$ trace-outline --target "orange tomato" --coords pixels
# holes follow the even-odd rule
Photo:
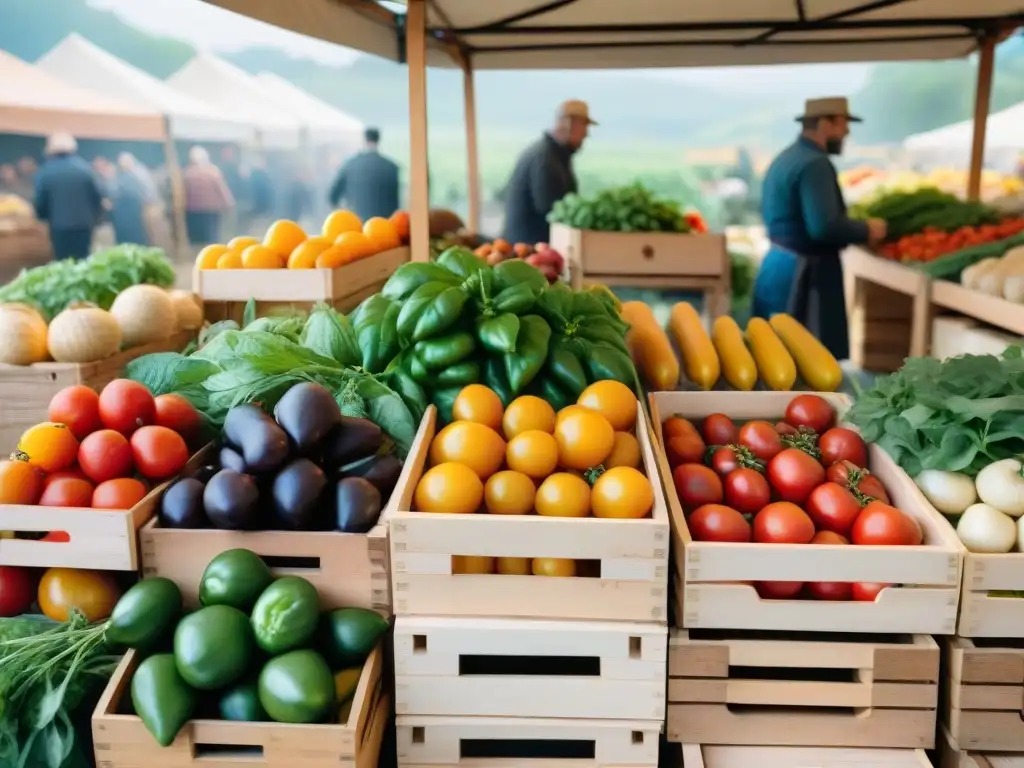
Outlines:
[[[613,380],[603,380],[592,383],[583,391],[578,399],[577,404],[593,409],[604,416],[616,431],[630,431],[635,428],[638,402],[635,393],[623,383]]]
[[[369,256],[376,252],[373,243],[361,232],[345,232],[338,237],[335,241],[335,246],[341,248],[346,257],[347,261],[354,261]]]
[[[242,253],[241,257],[242,267],[246,269],[279,269],[285,267],[285,262],[281,255],[276,251],[261,245],[254,245],[245,249]]]
[[[31,427],[22,435],[17,447],[18,452],[25,455],[29,463],[45,472],[55,472],[72,466],[76,461],[79,443],[70,428],[63,424],[45,422]]]
[[[316,259],[314,266],[319,269],[334,269],[343,265],[351,261],[346,250],[342,247],[337,245],[332,245],[319,254]]]
[[[453,555],[451,559],[452,574],[492,574],[495,570],[495,558],[490,556],[479,556]]]
[[[332,241],[336,241],[339,236],[346,232],[358,232],[362,230],[362,223],[358,216],[352,212],[347,210],[340,209],[334,211],[327,216],[322,226],[322,235]]]
[[[465,465],[454,462],[446,462],[430,468],[423,474],[414,491],[414,506],[417,511],[436,513],[465,514],[475,513],[483,500],[484,487],[482,482],[475,472]]]
[[[610,455],[614,446],[614,430],[606,418],[597,412],[584,408],[564,416],[555,426],[555,437],[558,443],[560,464],[566,468],[582,470],[599,465]]]
[[[536,576],[561,577],[572,577],[576,575],[576,564],[574,560],[561,558],[533,558],[532,563],[532,573]]]
[[[401,242],[406,243],[409,241],[410,231],[410,219],[409,214],[405,211],[396,211],[390,218],[391,223],[393,224]]]
[[[374,217],[369,219],[364,223],[362,231],[374,248],[374,252],[381,252],[399,247],[401,243],[401,239],[394,224],[388,219],[380,217]]]
[[[530,558],[516,557],[497,557],[496,568],[497,573],[507,575],[530,575],[532,564]]]
[[[523,395],[512,401],[506,410],[502,422],[502,426],[506,439],[510,440],[522,432],[536,430],[548,433],[553,433],[556,419],[554,410],[550,404],[541,398],[530,395]]]
[[[487,481],[484,487],[484,503],[488,512],[492,514],[524,515],[530,513],[534,509],[535,487],[531,479],[526,475],[516,471],[507,470],[495,473]]]
[[[591,493],[591,506],[594,516],[600,518],[613,518],[640,519],[646,517],[651,511],[654,501],[653,487],[647,477],[634,468],[622,466],[608,470],[601,475],[594,484]]]
[[[203,248],[197,256],[195,264],[200,269],[216,269],[219,258],[230,250],[227,246],[220,244],[211,244]]]
[[[36,468],[23,459],[14,458],[0,462],[0,504],[35,505],[39,499],[43,485],[43,474]]]
[[[315,236],[309,238],[293,250],[287,261],[287,269],[310,269],[316,266],[317,258],[324,252],[333,245],[333,241],[325,237]]]
[[[307,238],[307,234],[296,222],[288,220],[277,220],[271,224],[266,233],[263,241],[263,245],[275,252],[284,260]]]
[[[216,264],[216,269],[220,270],[235,269],[242,269],[243,267],[241,252],[234,250],[230,250],[220,256]]]
[[[520,433],[510,440],[506,448],[506,463],[510,469],[522,473],[531,478],[539,480],[548,477],[555,469],[558,463],[559,453],[558,443],[551,434],[537,430],[529,430]]]
[[[238,253],[239,255],[247,248],[251,246],[260,244],[260,242],[257,238],[246,236],[241,236],[234,238],[227,243],[228,250]]]
[[[117,478],[100,483],[93,491],[91,501],[92,508],[101,509],[130,510],[144,498],[148,492],[146,486],[140,481],[133,478]]]
[[[99,411],[99,396],[96,391],[86,385],[73,385],[63,389],[52,398],[48,407],[48,421],[64,424],[70,429],[77,439],[81,441],[89,434],[103,427]]]
[[[63,478],[46,483],[38,502],[39,506],[74,508],[90,508],[92,503],[93,485],[86,480],[71,478]]]
[[[51,568],[44,573],[38,588],[37,599],[43,614],[57,622],[67,622],[72,608],[77,608],[91,623],[108,619],[122,593],[112,573],[69,568]]]
[[[591,490],[589,485],[581,478],[575,475],[563,472],[554,474],[545,479],[538,489],[535,498],[535,506],[538,514],[544,516],[573,517],[585,517],[589,515]]]
[[[603,462],[603,466],[607,469],[622,466],[637,468],[641,466],[641,452],[639,442],[632,434],[625,432],[615,432],[612,451]]]
[[[470,468],[483,482],[497,471],[504,461],[506,452],[505,442],[496,431],[482,424],[466,421],[455,421],[443,428],[432,441],[429,456],[432,464],[442,464],[446,462],[457,462]]]
[[[482,384],[472,384],[464,387],[459,393],[454,401],[452,411],[453,419],[457,421],[468,421],[482,424],[496,431],[501,429],[503,414],[503,405],[498,395],[492,390]]]

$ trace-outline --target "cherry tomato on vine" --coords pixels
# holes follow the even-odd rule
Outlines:
[[[794,436],[798,434],[800,430],[784,421],[780,421],[775,424],[776,431],[782,436]]]
[[[853,544],[860,545],[919,545],[922,540],[922,532],[918,523],[899,509],[879,501],[871,501],[862,511],[853,524],[850,537]]]
[[[842,427],[835,427],[821,434],[818,441],[818,447],[821,453],[821,463],[827,467],[841,461],[849,461],[857,466],[862,467],[867,465],[867,447],[860,435],[852,430]]]
[[[860,503],[850,490],[835,483],[825,482],[814,488],[807,499],[806,506],[807,512],[818,529],[837,533],[845,537],[849,536],[850,530],[861,511]]]
[[[845,536],[828,530],[822,530],[817,532],[811,541],[810,544],[833,545],[848,545],[849,541]]]
[[[743,516],[736,509],[720,504],[706,504],[697,508],[687,519],[687,525],[695,541],[735,542],[746,543],[751,541],[751,526]]]
[[[729,417],[719,412],[706,417],[702,424],[701,431],[703,438],[708,445],[723,445],[734,443],[737,437],[737,427]]]
[[[745,468],[739,468],[726,475],[723,482],[725,503],[729,506],[744,514],[754,514],[758,512],[770,502],[771,494],[769,484],[762,474],[753,469]]]
[[[826,479],[843,487],[857,490],[860,494],[889,504],[890,500],[880,480],[865,469],[863,469],[849,461],[840,461],[829,466],[826,472]]]
[[[689,463],[677,466],[673,472],[673,481],[682,506],[688,511],[707,504],[720,504],[723,500],[724,493],[721,479],[713,470],[701,464]]]
[[[803,451],[795,448],[787,448],[773,458],[768,465],[767,474],[770,483],[782,500],[799,504],[805,501],[813,490],[825,480],[825,470],[819,462]]]
[[[835,411],[829,403],[819,396],[810,394],[796,396],[787,406],[785,414],[785,421],[795,427],[807,427],[820,435],[834,425],[836,416]]]
[[[711,468],[718,474],[723,477],[727,475],[740,467],[739,459],[735,450],[731,447],[727,446],[723,446],[715,450],[711,457],[710,464]]]
[[[741,427],[738,434],[738,440],[739,444],[746,447],[759,459],[767,461],[773,458],[782,451],[783,445],[780,436],[773,425],[765,421],[749,421]]]
[[[703,462],[706,446],[699,434],[695,431],[689,434],[666,438],[666,455],[669,461],[670,465],[674,467],[681,464]]]
[[[807,544],[812,540],[815,534],[814,524],[804,510],[792,503],[783,501],[771,503],[758,512],[753,521],[753,536],[755,542],[766,543],[782,543]]]

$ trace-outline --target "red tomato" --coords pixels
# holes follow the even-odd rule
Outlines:
[[[36,594],[36,585],[32,573],[27,568],[16,566],[0,566],[0,617],[8,618],[17,616],[26,612],[35,600]]]
[[[775,424],[776,431],[782,436],[793,436],[799,434],[799,430],[795,427],[783,421],[780,421]]]
[[[67,478],[51,482],[44,490],[39,501],[39,506],[67,507],[74,507],[87,508],[91,507],[93,487],[91,483],[86,480]]]
[[[51,531],[44,536],[40,541],[58,543],[65,543],[70,542],[70,534],[65,531]]]
[[[71,479],[90,480],[79,467],[76,466],[71,468],[47,474],[44,478],[42,486],[44,490],[48,485],[57,480],[64,479]]]
[[[815,534],[814,524],[804,510],[792,503],[782,501],[772,503],[766,506],[754,517],[753,524],[754,541],[765,543],[783,543],[806,544],[812,540]]]
[[[696,428],[690,421],[677,416],[672,416],[663,423],[663,434],[667,442],[670,437],[683,436],[694,434],[699,434]]]
[[[733,421],[728,416],[719,413],[709,415],[703,422],[701,430],[703,438],[708,445],[725,445],[736,442],[737,437],[737,429]]]
[[[853,524],[850,537],[853,544],[860,545],[919,545],[922,540],[922,532],[917,522],[901,511],[880,501],[871,501],[862,511]]]
[[[877,477],[871,474],[866,470],[848,461],[841,461],[831,465],[826,472],[827,481],[832,482],[852,490],[856,490],[863,495],[890,504],[889,498],[881,482]]]
[[[785,421],[795,427],[807,427],[820,435],[834,425],[836,415],[834,409],[821,397],[811,394],[806,394],[795,397],[787,406],[785,414]]]
[[[203,420],[200,414],[186,398],[177,394],[166,394],[155,397],[155,416],[157,425],[169,428],[181,435],[188,442],[193,441],[199,436],[203,426]]]
[[[733,542],[744,543],[751,542],[751,528],[749,523],[736,509],[720,504],[706,504],[696,509],[687,519],[687,525],[694,540],[701,541]]]
[[[859,492],[873,500],[878,500],[887,504],[891,503],[886,491],[880,480],[874,475],[866,474],[860,481],[857,486]]]
[[[818,600],[833,601],[847,601],[851,599],[852,593],[852,584],[847,582],[812,582],[807,584],[807,590],[811,597]]]
[[[813,490],[825,480],[825,470],[819,462],[803,451],[795,448],[787,448],[772,459],[768,465],[767,474],[769,481],[782,500],[799,504],[804,502]]]
[[[155,422],[156,412],[154,398],[145,386],[137,382],[125,379],[115,379],[105,386],[99,397],[99,412],[104,426],[129,436],[137,429]]]
[[[827,467],[841,461],[849,461],[859,467],[867,466],[867,447],[861,436],[852,430],[841,427],[835,427],[828,430],[819,437],[818,446],[821,453],[821,463]]]
[[[810,544],[835,545],[849,545],[849,540],[844,536],[829,530],[822,530],[817,532],[811,541]]]
[[[885,583],[852,583],[852,599],[855,601],[874,602],[881,591],[892,585]]]
[[[133,465],[132,451],[128,440],[122,433],[109,429],[105,429],[93,433],[86,438],[79,447],[78,459],[80,468],[88,478],[97,483],[101,483],[111,479],[128,476],[132,473]]]
[[[671,466],[675,467],[681,464],[703,462],[706,449],[706,445],[698,433],[694,432],[692,434],[676,436],[671,438],[667,438],[666,449],[666,454]]]
[[[775,457],[783,448],[780,436],[772,424],[765,421],[749,421],[740,428],[738,435],[739,444],[746,447],[759,459],[767,461]]]
[[[720,504],[723,499],[723,488],[721,479],[712,469],[700,464],[688,463],[677,466],[673,472],[673,480],[676,490],[684,509],[693,510],[706,504]]]
[[[80,442],[90,433],[102,428],[99,410],[99,395],[90,387],[83,385],[74,385],[63,389],[51,399],[48,410],[48,421],[65,424]]]
[[[726,504],[745,514],[755,514],[770,502],[771,491],[767,481],[762,474],[753,469],[745,468],[739,468],[724,477],[724,498]]]
[[[99,484],[93,491],[91,506],[97,509],[106,509],[127,510],[131,509],[147,495],[147,488],[142,482],[133,478],[117,478]]]
[[[850,530],[861,511],[861,505],[850,490],[835,483],[825,482],[813,489],[806,502],[807,512],[818,529],[838,533],[845,537],[849,535]]]
[[[762,599],[791,599],[796,597],[800,592],[804,586],[804,582],[768,581],[761,581],[754,584],[755,590]]]
[[[185,441],[179,434],[168,428],[159,426],[145,426],[136,431],[131,438],[131,449],[135,464],[140,474],[149,479],[158,480],[170,478],[181,471],[189,460],[189,452]]]
[[[711,456],[710,464],[713,470],[722,477],[726,476],[740,466],[736,452],[732,447],[724,446],[715,450]]]

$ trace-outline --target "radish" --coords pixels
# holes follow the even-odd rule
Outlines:
[[[937,470],[924,470],[915,478],[915,482],[928,500],[939,512],[948,515],[959,515],[978,500],[975,482],[968,476],[960,473]]]
[[[1007,553],[1013,548],[1017,538],[1017,525],[1013,519],[988,504],[980,503],[969,506],[959,520],[956,529],[958,536],[969,551],[975,553]]]
[[[983,502],[1012,517],[1021,517],[1024,513],[1024,469],[1019,459],[1005,459],[986,466],[975,479],[978,495]]]

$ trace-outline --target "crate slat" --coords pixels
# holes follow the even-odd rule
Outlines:
[[[980,645],[968,638],[955,637],[944,639],[947,681],[944,718],[950,736],[959,749],[982,752],[1024,751],[1024,722],[1020,716],[1024,706],[1024,643],[1017,642],[1018,646],[991,644]]]
[[[1015,754],[1008,752],[986,751],[970,751],[962,749],[952,737],[944,724],[940,730],[938,749],[938,768],[1024,768],[1024,754]]]
[[[934,768],[923,750],[808,747],[720,746],[684,744],[682,748],[684,768],[754,768],[817,768]]]

